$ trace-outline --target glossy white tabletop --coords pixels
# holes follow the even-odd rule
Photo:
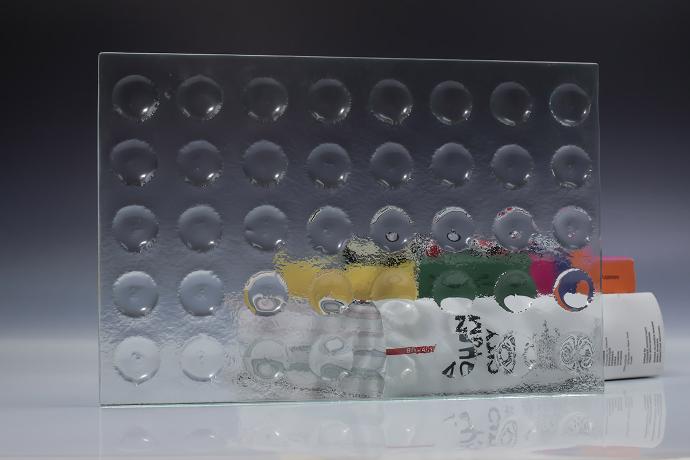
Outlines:
[[[667,369],[662,377],[609,382],[603,395],[484,398],[406,401],[282,404],[245,404],[208,406],[99,408],[92,405],[55,405],[54,390],[73,388],[73,400],[84,402],[93,390],[91,377],[80,378],[72,373],[63,373],[63,381],[55,381],[50,385],[38,375],[23,381],[9,380],[6,388],[23,389],[22,395],[33,394],[32,400],[7,400],[8,393],[4,394],[0,411],[0,457],[93,457],[180,458],[219,457],[263,459],[418,458],[486,458],[623,457],[681,458],[690,455],[690,421],[686,416],[690,407],[690,373],[685,366],[690,348],[690,340],[670,339],[667,345]],[[57,361],[54,375],[61,375]]]

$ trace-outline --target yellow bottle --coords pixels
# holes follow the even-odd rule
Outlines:
[[[378,265],[355,264],[346,266],[344,271],[351,284],[354,298],[360,300],[370,300],[370,293],[375,280],[385,269],[385,267]]]
[[[353,300],[353,291],[350,282],[342,270],[328,270],[317,275],[312,282],[309,295],[309,301],[311,306],[317,313],[324,314],[337,314],[342,312]]]
[[[287,284],[289,292],[292,297],[309,298],[312,284],[315,278],[326,270],[324,267],[324,261],[316,259],[294,260],[281,259],[276,261],[276,267],[280,274]]]
[[[290,296],[307,299],[314,310],[321,314],[332,314],[340,312],[355,299],[365,301],[396,298],[417,299],[417,289],[414,262],[408,261],[392,267],[372,264],[347,264],[343,269],[327,268],[329,261],[322,259],[289,260],[282,258],[276,261],[276,267],[287,285]]]
[[[412,300],[417,298],[417,289],[414,266],[414,262],[406,262],[394,267],[385,267],[373,282],[368,300],[399,299],[408,299]]]

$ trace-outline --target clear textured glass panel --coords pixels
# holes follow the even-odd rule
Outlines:
[[[99,224],[101,400],[103,404],[135,404],[410,398],[482,394],[599,392],[603,386],[599,226],[598,70],[595,64],[205,55],[107,54],[99,56]]]

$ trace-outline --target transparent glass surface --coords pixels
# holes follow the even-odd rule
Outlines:
[[[596,64],[207,55],[107,54],[99,58],[99,186],[100,394],[103,405],[419,398],[485,394],[590,393],[603,390],[599,193],[598,70]],[[122,283],[129,273],[145,274],[145,283]],[[349,436],[345,427],[322,432],[328,438]],[[201,154],[188,155],[191,145],[206,147]],[[189,282],[200,274],[210,274],[207,282]],[[134,139],[141,148],[121,150]],[[128,218],[121,210],[141,210]]]

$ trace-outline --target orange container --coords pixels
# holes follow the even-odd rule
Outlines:
[[[622,257],[604,257],[602,261],[603,268],[602,279],[602,292],[607,293],[631,293],[636,292],[636,280],[633,259]]]
[[[636,281],[633,258],[623,257],[602,257],[600,266],[597,259],[584,252],[578,252],[573,254],[572,265],[588,272],[592,278],[596,288],[604,293],[631,293],[636,292]]]

